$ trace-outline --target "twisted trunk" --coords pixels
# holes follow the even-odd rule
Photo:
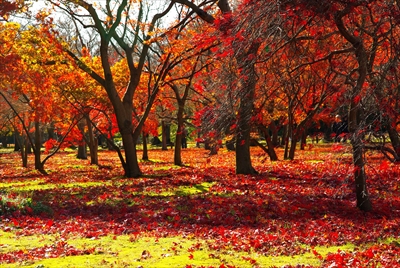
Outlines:
[[[367,190],[364,155],[364,146],[362,140],[362,136],[361,125],[363,118],[361,118],[360,94],[368,72],[368,55],[365,49],[362,39],[351,34],[346,28],[342,19],[345,16],[351,12],[351,5],[349,7],[336,14],[335,19],[336,26],[343,37],[350,43],[351,43],[355,50],[355,54],[358,64],[358,70],[357,68],[358,76],[357,81],[351,92],[351,101],[348,114],[348,120],[349,130],[351,134],[351,140],[353,159],[355,185],[356,189],[357,205],[358,208],[363,211],[372,211],[372,206],[371,201]]]

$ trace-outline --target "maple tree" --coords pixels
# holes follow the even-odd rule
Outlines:
[[[57,78],[68,69],[63,60],[64,55],[59,55],[54,47],[49,34],[49,29],[45,23],[39,28],[30,27],[25,30],[20,30],[19,24],[5,24],[5,31],[12,29],[5,37],[9,37],[5,55],[8,53],[8,61],[2,74],[3,78],[3,85],[0,93],[8,106],[16,116],[13,125],[21,152],[23,166],[27,167],[28,152],[31,148],[34,153],[35,168],[45,174],[44,165],[48,159],[54,155],[75,125],[74,117],[62,104],[62,98],[57,90]],[[46,157],[41,158],[41,148],[46,127],[50,139],[46,145]],[[55,127],[60,138],[57,143],[54,133]],[[54,149],[50,153],[49,149]]]
[[[265,61],[265,66],[259,65],[260,81],[256,92],[257,98],[255,105],[258,115],[254,115],[259,124],[263,125],[263,131],[269,140],[267,128],[276,119],[284,120],[287,134],[283,137],[285,146],[285,159],[294,159],[295,149],[298,141],[304,139],[307,134],[307,130],[313,122],[318,114],[322,112],[324,104],[330,96],[335,95],[339,91],[342,80],[338,79],[338,75],[331,70],[331,65],[320,56],[325,53],[330,53],[330,48],[323,40],[319,39],[317,44],[314,41],[316,36],[308,34],[314,30],[313,27],[319,27],[319,25],[309,26],[311,29],[306,29],[302,23],[296,25],[296,21],[289,20],[285,24],[286,39],[290,40],[288,44],[276,51],[270,52],[270,48],[266,47],[267,51],[274,54],[271,59]],[[269,148],[275,146],[270,140],[267,144]]]
[[[122,137],[123,151],[114,144],[126,176],[139,177],[142,173],[136,154],[136,145],[141,135],[144,143],[143,158],[148,159],[146,142],[148,134],[157,135],[158,122],[157,110],[176,116],[177,126],[174,163],[182,166],[181,142],[186,108],[192,94],[202,100],[190,104],[202,111],[195,116],[209,129],[208,138],[218,147],[224,137],[235,138],[236,174],[257,174],[256,169],[252,167],[250,144],[256,131],[261,130],[266,138],[267,146],[264,150],[272,159],[277,160],[275,123],[286,129],[284,158],[294,159],[297,143],[305,137],[308,128],[319,119],[330,125],[336,114],[344,115],[348,120],[357,203],[361,210],[368,211],[372,209],[371,199],[367,187],[367,172],[365,154],[370,150],[381,151],[391,162],[398,162],[400,146],[397,118],[399,114],[398,81],[398,22],[399,4],[382,1],[330,1],[322,5],[315,1],[241,1],[233,10],[227,1],[172,1],[149,22],[144,20],[151,15],[144,3],[123,1],[114,6],[108,1],[102,7],[82,1],[61,3],[49,1],[68,13],[74,25],[63,25],[68,29],[81,30],[77,25],[94,29],[86,41],[78,34],[76,44],[65,34],[54,32],[53,21],[46,21],[49,14],[45,12],[38,13],[43,25],[20,32],[16,25],[6,23],[2,24],[0,73],[2,101],[8,101],[18,119],[5,118],[31,145],[34,151],[36,168],[43,171],[44,161],[40,154],[42,129],[49,126],[64,134],[71,132],[69,139],[82,145],[87,132],[92,164],[98,163],[95,132],[106,134],[110,142],[118,131]],[[164,30],[158,22],[176,6],[184,8],[181,18]],[[367,133],[385,138],[379,145],[367,141]],[[76,10],[76,4],[82,7],[90,21],[83,20],[81,10]],[[66,55],[61,51],[66,51],[75,63],[66,64]],[[387,144],[385,135],[378,132],[387,130],[391,144]],[[26,147],[20,151],[27,162]],[[87,73],[75,73],[77,66]],[[18,108],[14,102],[25,101]],[[80,132],[72,126],[79,123]],[[99,47],[93,44],[97,39],[100,43]]]
[[[188,138],[188,129],[191,123],[186,121],[187,128],[185,126],[185,115],[188,111],[187,106],[187,102],[192,102],[199,97],[198,93],[195,89],[196,82],[196,78],[201,76],[205,71],[208,66],[212,64],[212,59],[206,55],[215,44],[211,43],[207,46],[198,46],[197,37],[199,28],[203,28],[203,34],[205,26],[198,26],[199,22],[195,21],[190,21],[181,25],[177,31],[168,33],[170,37],[169,43],[164,52],[171,50],[174,52],[174,57],[171,61],[174,66],[170,71],[165,83],[172,91],[173,97],[176,101],[176,118],[177,130],[175,140],[174,165],[182,165],[181,150],[183,146],[183,140]],[[162,99],[165,99],[165,94]]]
[[[102,92],[97,85],[82,72],[73,68],[70,72],[66,72],[60,77],[58,79],[61,92],[60,94],[71,109],[71,113],[76,115],[78,120],[77,124],[80,134],[76,137],[70,137],[71,142],[78,139],[78,153],[77,157],[83,159],[87,159],[86,150],[86,144],[89,147],[91,164],[98,165],[98,157],[97,153],[98,141],[97,137],[102,133],[107,133],[107,131],[109,124],[101,124],[102,121],[106,121],[111,109],[110,108],[107,101],[105,101],[106,97],[101,95]],[[95,136],[95,132],[101,133]]]
[[[255,66],[257,60],[258,52],[262,44],[282,41],[278,38],[281,21],[279,14],[279,4],[272,2],[243,1],[239,6],[240,13],[232,12],[230,7],[228,1],[218,1],[218,7],[223,14],[221,18],[217,20],[211,15],[204,12],[200,5],[196,6],[188,1],[177,1],[188,6],[199,16],[206,21],[216,25],[216,36],[223,36],[220,56],[225,57],[229,55],[236,65],[235,71],[231,75],[238,76],[237,81],[235,86],[237,91],[236,96],[238,100],[237,109],[237,116],[235,125],[236,153],[236,172],[239,174],[252,174],[257,173],[251,164],[250,146],[251,124],[252,119],[257,81],[257,74]],[[267,14],[270,19],[266,20],[260,19]],[[246,22],[257,24],[257,28]],[[254,14],[261,14],[255,18]]]
[[[85,27],[94,28],[100,41],[100,55],[102,67],[102,74],[94,71],[80,61],[79,57],[69,50],[69,54],[78,64],[85,71],[104,88],[113,107],[119,131],[121,135],[124,148],[125,158],[120,154],[121,162],[127,177],[137,177],[141,175],[136,152],[136,143],[142,132],[143,126],[150,112],[160,86],[170,67],[169,62],[170,54],[165,55],[154,71],[155,77],[151,82],[146,106],[137,124],[134,124],[133,116],[135,95],[140,85],[144,68],[146,64],[146,60],[149,56],[154,42],[160,35],[156,24],[175,6],[172,2],[148,21],[149,12],[142,1],[136,2],[123,1],[115,6],[110,1],[106,1],[103,8],[84,1],[59,2],[50,1],[70,15],[73,20]],[[111,46],[116,46],[118,53],[124,57],[129,71],[129,80],[123,92],[119,92],[115,84],[110,55]],[[84,9],[93,23],[81,20],[81,14],[75,10],[76,4]]]
[[[353,151],[354,174],[357,197],[357,206],[362,210],[368,211],[371,210],[371,203],[367,189],[366,181],[364,153],[365,147],[363,140],[366,124],[366,114],[370,111],[364,111],[362,106],[365,100],[364,96],[368,95],[369,87],[374,88],[373,83],[373,73],[383,63],[388,61],[378,54],[378,47],[385,44],[386,39],[391,30],[387,27],[388,17],[383,14],[395,6],[389,3],[382,1],[372,1],[371,3],[363,1],[354,1],[347,3],[333,2],[324,6],[325,11],[326,22],[332,23],[336,26],[339,36],[346,42],[341,45],[350,50],[345,54],[351,57],[346,61],[348,69],[342,69],[342,73],[346,78],[349,103],[348,116],[348,124],[351,135],[350,139]]]
[[[272,37],[285,36],[286,40],[280,43],[278,39],[266,47],[274,51],[267,53],[266,59],[278,51],[275,47],[294,47],[298,50],[290,57],[309,56],[308,62],[299,62],[299,67],[292,66],[294,71],[288,71],[292,76],[282,77],[282,84],[289,87],[294,87],[295,91],[287,91],[289,111],[289,135],[293,138],[291,150],[286,156],[293,159],[295,146],[300,134],[305,131],[305,125],[312,122],[313,116],[320,112],[319,106],[322,107],[327,97],[333,95],[335,99],[343,98],[348,106],[348,121],[353,151],[354,171],[357,196],[357,205],[360,209],[368,211],[371,207],[366,186],[365,163],[362,156],[366,147],[364,141],[365,132],[369,125],[366,114],[374,112],[361,107],[367,103],[368,86],[373,84],[373,73],[389,60],[381,56],[378,47],[387,47],[389,35],[394,31],[388,24],[398,6],[382,1],[352,1],[345,3],[334,1],[321,5],[315,2],[287,1],[277,5],[252,1],[242,1],[243,6],[239,5],[240,15],[236,16],[229,9],[222,9],[227,14],[215,24],[221,29],[221,35],[224,41],[223,57],[231,55],[233,59],[242,64],[235,75],[241,79],[235,86],[243,86],[244,99],[239,96],[237,126],[240,136],[248,139],[236,139],[236,158],[243,160],[237,163],[237,172],[247,174],[252,173],[249,149],[242,145],[248,145],[250,133],[250,121],[253,114],[255,89],[257,88],[256,63],[254,59],[260,57],[259,50],[261,43],[260,37],[265,45],[266,39],[262,39],[263,34]],[[306,90],[315,96],[321,95],[320,99],[305,97],[306,101],[315,100],[308,108],[298,101],[306,116],[299,124],[299,130],[294,131],[294,104],[292,100],[301,101],[302,97],[300,90]],[[328,83],[321,83],[321,88],[317,89],[301,80],[306,78],[305,73],[307,66],[320,70],[319,78],[321,82],[330,76]],[[215,23],[215,18],[206,13],[202,13],[199,7],[181,0],[181,3],[192,7],[195,12],[207,22]],[[282,15],[275,17],[271,16],[268,21],[258,21],[254,14],[266,14],[262,12]],[[274,34],[268,26],[273,21],[281,31]],[[283,64],[289,65],[291,61],[287,55]],[[329,44],[335,44],[335,49],[330,51]],[[393,133],[393,141],[396,142],[397,133]],[[277,7],[281,12],[270,12]],[[312,83],[320,84],[316,81],[307,79]],[[239,21],[247,21],[241,25]],[[234,50],[226,50],[227,46]],[[296,76],[294,70],[301,75]],[[307,52],[304,45],[309,47]],[[240,46],[240,53],[236,51]],[[391,151],[380,147],[384,151]],[[252,17],[247,19],[247,14]]]

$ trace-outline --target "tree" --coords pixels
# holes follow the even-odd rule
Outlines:
[[[331,59],[331,67],[345,79],[346,96],[348,108],[348,125],[351,136],[350,140],[352,148],[355,184],[357,200],[357,207],[364,211],[371,211],[372,205],[367,188],[364,153],[367,148],[363,139],[368,128],[367,114],[374,112],[366,109],[369,98],[367,96],[372,93],[377,84],[375,73],[381,73],[381,77],[388,75],[381,72],[381,67],[390,62],[381,52],[387,45],[388,37],[393,32],[390,26],[390,21],[395,19],[397,15],[393,16],[398,11],[398,7],[391,2],[381,1],[332,1],[323,5],[313,2],[302,3],[327,25],[329,30],[334,26],[337,30],[329,33],[336,47],[341,47],[342,51],[339,56],[346,59],[346,65],[339,65],[335,59]]]
[[[27,167],[27,150],[25,144],[34,151],[35,168],[45,174],[44,166],[47,160],[56,153],[57,149],[50,153],[43,159],[41,159],[42,135],[44,131],[44,127],[58,117],[69,118],[62,105],[55,104],[60,99],[58,93],[55,89],[56,82],[55,77],[65,70],[62,59],[63,55],[59,55],[55,49],[53,49],[52,41],[48,34],[48,29],[45,24],[41,27],[30,27],[22,32],[17,24],[7,24],[3,32],[5,37],[9,38],[7,43],[5,56],[10,60],[3,68],[4,72],[1,73],[2,78],[2,87],[0,93],[4,100],[16,116],[17,120],[14,125],[19,137],[22,135],[26,140],[17,139],[21,149],[21,153],[23,161],[23,166]],[[73,119],[72,122],[64,133],[66,137],[74,125]],[[24,108],[21,108],[20,102]]]
[[[14,1],[0,0],[0,22],[3,21],[8,21],[10,15],[11,15],[17,12],[25,10],[24,9],[24,1]]]
[[[282,41],[280,33],[281,18],[280,15],[280,3],[272,1],[243,1],[237,8],[238,12],[232,12],[230,7],[228,1],[218,1],[218,8],[224,15],[217,20],[211,15],[207,13],[198,5],[188,1],[175,1],[190,7],[200,17],[204,20],[210,23],[214,23],[216,27],[216,35],[220,34],[223,42],[222,47],[224,51],[220,53],[223,56],[230,56],[235,62],[237,72],[231,74],[237,77],[237,116],[235,125],[236,153],[236,174],[254,174],[256,172],[251,163],[250,146],[251,123],[254,110],[255,91],[258,78],[256,70],[257,57],[260,48],[263,43],[277,43]],[[263,19],[266,17],[270,18],[267,20]]]
[[[202,21],[190,20],[186,23],[182,20],[179,28],[168,33],[167,44],[163,46],[163,53],[171,53],[174,55],[171,59],[172,67],[165,82],[172,90],[173,97],[176,101],[175,107],[173,107],[176,111],[176,116],[177,130],[175,140],[174,165],[183,165],[181,154],[182,141],[187,138],[187,129],[185,126],[185,116],[187,104],[195,91],[194,86],[197,77],[212,63],[212,59],[206,55],[212,47],[217,45],[212,42],[206,46],[201,45],[195,40],[199,33],[199,28],[205,29]]]
[[[125,158],[120,155],[121,162],[127,177],[137,177],[141,175],[136,152],[136,144],[139,137],[142,132],[142,128],[154,101],[161,82],[168,72],[169,55],[165,55],[159,69],[156,71],[157,77],[150,93],[146,107],[137,125],[133,125],[133,101],[142,76],[143,69],[152,44],[159,36],[156,25],[159,20],[168,14],[174,3],[169,4],[163,11],[155,14],[150,22],[145,21],[147,17],[144,1],[134,2],[123,1],[116,3],[107,0],[102,8],[82,0],[78,1],[67,1],[61,6],[59,2],[49,1],[59,6],[69,14],[71,18],[84,27],[93,28],[98,34],[100,42],[100,54],[102,66],[102,75],[90,69],[80,61],[78,56],[68,49],[69,54],[78,64],[85,71],[104,88],[113,107],[119,130],[124,145]],[[111,46],[116,46],[118,52],[125,58],[129,71],[129,81],[121,95],[116,88],[110,55]],[[89,20],[83,20],[82,14],[75,10],[76,4],[84,9]],[[136,11],[137,20],[133,19],[134,14],[131,10]]]

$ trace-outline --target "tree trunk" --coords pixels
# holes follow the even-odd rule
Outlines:
[[[29,155],[30,154],[32,154],[32,145],[30,141],[30,139],[31,138],[27,137],[29,134],[25,137],[26,138],[25,151],[25,153]]]
[[[28,142],[27,138],[23,137],[25,136],[20,136],[18,131],[15,131],[15,142],[16,148],[18,146],[21,156],[22,163],[22,167],[27,168],[28,166],[28,155],[26,151],[26,146]]]
[[[3,148],[7,148],[8,147],[7,138],[9,138],[5,135],[3,136],[2,136],[1,140],[2,146]]]
[[[176,135],[175,147],[174,156],[174,164],[180,166],[182,165],[182,159],[181,155],[182,141],[184,129],[184,122],[183,118],[184,110],[184,103],[180,102],[180,104],[178,100],[178,109],[177,113],[178,129]]]
[[[261,43],[256,42],[251,45],[248,51],[237,58],[238,62],[244,62],[240,75],[241,75],[242,84],[240,97],[240,101],[238,113],[238,122],[236,130],[236,174],[256,174],[257,172],[253,167],[251,162],[250,145],[251,123],[253,112],[255,90],[257,82],[257,78],[254,59],[257,59],[256,55]]]
[[[44,173],[44,169],[43,165],[41,161],[41,138],[40,123],[39,121],[35,121],[34,148],[35,167],[35,169],[41,172],[42,173]]]
[[[286,125],[285,142],[284,159],[289,159],[289,149],[292,142],[292,125],[289,117],[289,121],[288,125]]]
[[[143,146],[142,156],[142,160],[146,160],[145,161],[149,160],[148,154],[147,141],[147,135],[148,137],[147,133],[143,132],[142,134]]]
[[[278,159],[276,152],[275,152],[273,143],[271,139],[271,137],[268,130],[265,126],[260,126],[262,133],[263,133],[266,140],[267,146],[267,153],[269,156],[271,161],[277,161]]]
[[[21,152],[22,162],[22,166],[26,168],[28,167],[28,153],[27,149],[29,142],[27,138],[25,137],[23,140],[23,144],[21,144]]]
[[[20,141],[21,137],[20,138],[19,134],[16,130],[14,133],[14,151],[16,152],[20,150],[22,146],[21,145],[21,139]]]
[[[356,190],[357,203],[357,207],[363,211],[372,211],[372,206],[371,201],[368,193],[366,184],[365,163],[363,153],[363,143],[360,135],[353,133],[351,140],[353,155],[354,174]]]
[[[269,126],[269,130],[270,129],[272,133],[271,140],[272,144],[274,147],[279,145],[278,142],[278,130],[276,124],[274,120],[271,120],[271,122]]]
[[[80,159],[87,159],[87,149],[86,144],[87,143],[83,142],[78,145],[77,158]]]
[[[256,172],[251,163],[250,146],[250,135],[251,131],[250,126],[250,122],[252,114],[254,93],[254,88],[248,88],[248,98],[242,97],[241,100],[238,115],[239,118],[236,135],[236,174],[255,174]]]
[[[82,136],[81,140],[79,142],[78,147],[77,158],[80,159],[87,159],[87,149],[85,140],[84,135],[85,137],[85,121],[82,119],[81,119],[78,124],[78,128]]]
[[[388,125],[388,131],[387,129],[391,142],[392,146],[397,155],[400,156],[400,140],[399,135],[395,128],[394,129],[390,123]]]
[[[123,143],[125,156],[125,162],[123,166],[124,168],[125,173],[124,175],[129,178],[136,178],[143,174],[142,173],[139,167],[136,149],[136,141],[133,136],[132,133],[123,133],[122,131],[121,135]]]
[[[306,143],[307,139],[307,135],[306,131],[304,131],[301,136],[301,143],[300,150],[305,150]]]
[[[342,19],[352,10],[346,8],[343,12],[338,12],[334,18],[339,31],[346,40],[351,43],[355,50],[354,52],[358,63],[358,76],[356,85],[353,88],[351,94],[351,100],[348,115],[348,124],[351,135],[351,142],[353,153],[354,176],[355,180],[357,201],[357,207],[363,211],[372,211],[372,206],[367,189],[366,180],[366,176],[364,166],[365,164],[363,154],[364,149],[362,140],[361,127],[363,121],[361,117],[361,110],[360,105],[362,88],[365,82],[368,71],[368,54],[364,46],[363,41],[360,37],[352,35],[346,28]]]
[[[281,147],[282,146],[286,146],[286,145],[288,142],[288,125],[286,124],[287,125],[283,125],[282,128],[282,138],[280,142]]]
[[[182,159],[181,154],[182,148],[181,150],[182,138],[182,133],[178,133],[182,131],[182,126],[178,126],[178,132],[177,132],[176,136],[174,152],[174,164],[180,166],[182,165]]]
[[[90,153],[91,164],[94,165],[98,165],[98,141],[96,137],[94,135],[92,125],[88,115],[86,115],[86,123],[88,130],[89,143]]]
[[[164,120],[162,120],[162,150],[168,150],[167,145],[167,135],[166,124]]]
[[[297,144],[298,137],[296,136],[298,135],[292,135],[292,138],[290,143],[290,147],[288,155],[288,159],[293,160],[294,160],[295,156],[295,152]]]

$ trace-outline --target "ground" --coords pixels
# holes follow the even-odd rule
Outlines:
[[[164,151],[156,149],[149,151],[150,160],[139,163],[145,176],[138,179],[124,178],[116,153],[111,151],[99,151],[100,166],[91,166],[88,161],[75,159],[76,152],[65,151],[50,159],[45,167],[49,174],[45,176],[29,168],[23,168],[18,154],[4,149],[0,155],[0,267],[295,267],[400,267],[400,239],[399,235],[400,205],[400,165],[391,164],[376,153],[367,153],[368,186],[374,208],[372,212],[364,213],[355,208],[354,182],[352,178],[351,155],[347,144],[322,144],[297,152],[296,160],[271,162],[259,148],[252,148],[253,164],[260,174],[255,176],[234,175],[234,153],[222,149],[211,157],[205,149],[191,148],[182,151],[184,167],[173,166],[173,150]],[[278,148],[278,154],[282,160],[282,151]]]

